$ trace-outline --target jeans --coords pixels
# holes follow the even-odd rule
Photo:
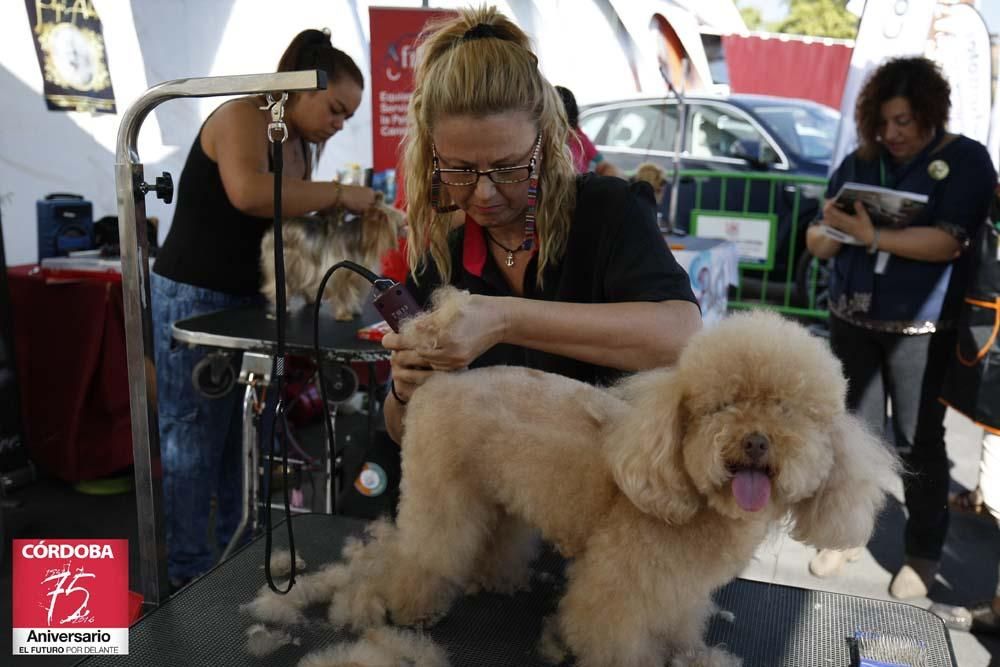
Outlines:
[[[891,400],[893,433],[897,447],[901,450],[906,469],[903,477],[905,501],[908,513],[904,541],[906,555],[939,561],[948,527],[948,497],[950,474],[944,436],[945,407],[939,400],[944,374],[955,348],[956,332],[941,332],[923,335],[907,335],[872,331],[849,324],[834,316],[830,318],[831,346],[843,365],[848,382],[847,405],[876,434],[883,434],[887,420],[887,399]]]
[[[168,573],[171,580],[186,581],[209,570],[215,562],[215,551],[224,549],[235,530],[241,516],[242,444],[242,395],[235,389],[221,398],[209,399],[197,393],[192,383],[192,373],[196,364],[211,351],[204,348],[191,348],[173,341],[171,330],[174,322],[210,312],[258,302],[259,297],[240,297],[179,283],[151,273],[151,297],[158,397],[159,428],[163,474],[164,511],[168,557]],[[213,496],[216,501],[214,533],[216,545],[209,544],[209,520]],[[233,363],[238,370],[242,355],[234,352]]]

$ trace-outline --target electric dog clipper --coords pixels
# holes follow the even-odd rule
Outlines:
[[[375,287],[379,294],[375,298],[373,303],[386,322],[394,332],[399,333],[403,321],[422,312],[419,306],[407,290],[404,285],[387,279],[381,279],[375,282]]]

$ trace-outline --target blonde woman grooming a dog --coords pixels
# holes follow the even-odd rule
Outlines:
[[[671,364],[702,322],[687,276],[670,253],[656,226],[654,197],[649,186],[591,174],[577,176],[565,145],[569,128],[561,100],[540,71],[526,35],[494,8],[479,8],[429,27],[422,37],[410,106],[404,161],[410,228],[408,290],[425,306],[436,287],[449,284],[472,293],[450,329],[436,341],[436,348],[416,350],[407,335],[386,335],[383,345],[392,351],[393,391],[385,406],[387,430],[400,443],[405,402],[432,373],[479,366],[510,365],[531,367],[596,384],[611,382],[623,373]],[[451,229],[451,213],[464,213],[464,224]]]
[[[172,586],[177,587],[208,570],[214,561],[208,530],[211,497],[217,498],[215,540],[224,548],[239,520],[240,421],[237,391],[211,401],[198,395],[191,385],[192,369],[206,354],[205,350],[171,345],[171,326],[177,320],[258,301],[261,286],[260,259],[261,240],[273,213],[273,183],[266,130],[270,117],[261,97],[248,97],[227,102],[211,114],[197,133],[181,175],[174,221],[154,266],[151,281],[169,572]],[[328,74],[327,90],[290,94],[285,116],[289,134],[283,145],[283,214],[294,216],[339,205],[361,213],[375,203],[372,189],[309,180],[325,142],[341,129],[360,104],[364,85],[363,75],[349,56],[331,45],[328,33],[308,29],[295,37],[280,60],[278,71],[321,69]]]

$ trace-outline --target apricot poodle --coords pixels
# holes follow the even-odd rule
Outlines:
[[[367,541],[347,545],[344,562],[302,582],[300,601],[330,600],[329,619],[336,625],[362,629],[390,622],[401,625],[430,624],[446,613],[457,597],[471,590],[511,591],[527,585],[539,534],[569,559],[566,590],[549,621],[539,651],[554,661],[571,652],[580,667],[646,667],[672,660],[673,665],[732,666],[742,662],[721,648],[706,646],[703,636],[712,609],[711,593],[740,574],[772,526],[788,521],[793,537],[818,547],[841,548],[864,545],[899,469],[894,455],[845,410],[845,382],[840,365],[825,342],[777,315],[755,312],[733,316],[692,338],[675,367],[641,372],[608,390],[528,368],[500,367],[436,374],[412,396],[404,422],[402,493],[397,521],[376,523]],[[408,322],[407,331],[431,349],[467,295],[449,289],[437,295],[435,310]],[[295,600],[259,600],[260,605],[296,605]]]

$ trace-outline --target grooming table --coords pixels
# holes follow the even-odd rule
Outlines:
[[[171,331],[175,340],[191,345],[234,350],[272,357],[276,351],[276,321],[273,306],[255,305],[219,311],[175,322]],[[337,321],[326,306],[321,310],[319,324],[319,345],[324,361],[342,365],[357,363],[367,364],[369,371],[369,396],[374,397],[372,383],[377,381],[376,362],[388,360],[390,354],[380,343],[359,339],[356,332],[363,327],[381,321],[381,317],[370,302],[366,302],[362,315],[350,321]],[[270,360],[257,359],[255,363],[244,356],[244,366],[240,382],[247,384],[243,404],[243,497],[244,515],[224,554],[224,560],[239,541],[247,528],[254,534],[258,528],[257,508],[260,502],[271,502],[261,498],[259,478],[255,475],[259,465],[257,434],[254,424],[255,392],[246,377],[248,368],[252,369],[258,382],[270,375]],[[314,352],[314,307],[310,305],[289,310],[285,329],[286,353],[312,357]],[[335,511],[335,498],[339,495],[342,484],[340,469],[341,463],[339,455],[336,461],[325,460],[325,510],[329,513]],[[333,430],[336,435],[337,399],[331,399],[328,409]],[[374,425],[372,415],[369,419],[369,438],[373,435]]]
[[[238,350],[273,355],[276,347],[276,328],[275,315],[270,307],[262,305],[229,309],[176,322],[173,327],[173,336],[177,341],[194,345]],[[373,306],[367,304],[361,316],[350,321],[336,321],[325,307],[320,314],[320,351],[328,360],[347,363],[376,361],[388,359],[390,354],[380,343],[357,339],[357,330],[381,320]],[[286,347],[288,353],[312,356],[314,328],[313,306],[290,310],[286,323]]]
[[[731,622],[717,616],[711,622],[708,635],[709,644],[725,643],[729,650],[744,658],[744,667],[847,667],[850,659],[845,638],[860,628],[924,639],[928,650],[927,667],[951,667],[956,665],[948,634],[940,618],[911,605],[737,579],[716,594],[717,605],[735,615]],[[309,611],[316,624],[290,631],[302,644],[285,646],[267,658],[254,659],[245,652],[245,630],[256,621],[238,611],[239,606],[252,600],[264,582],[263,565],[264,541],[259,538],[131,627],[129,656],[99,656],[80,661],[88,667],[134,665],[144,667],[188,665],[294,665],[309,652],[355,637],[325,624],[325,607]],[[534,653],[544,617],[554,609],[561,582],[561,562],[551,554],[537,562],[532,591],[510,596],[483,594],[459,599],[450,614],[429,631],[430,636],[447,650],[452,667],[541,667],[545,664]],[[345,537],[362,531],[362,522],[329,515],[311,514],[294,517],[295,546],[312,572],[338,556]],[[274,527],[275,550],[285,543],[286,529],[281,525]]]

